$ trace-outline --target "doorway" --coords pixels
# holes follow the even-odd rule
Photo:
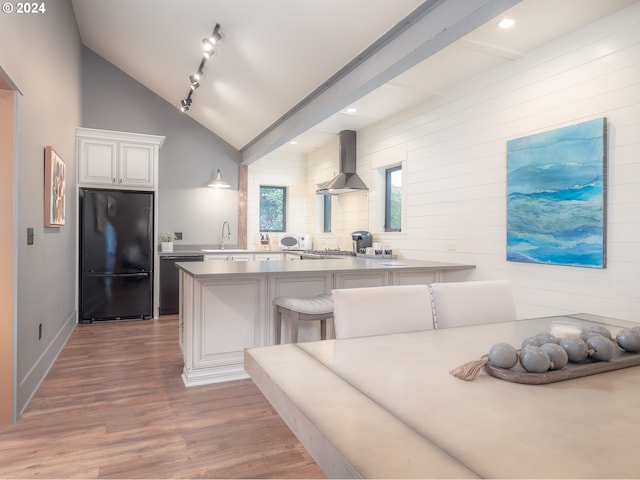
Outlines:
[[[0,251],[11,253],[0,256],[0,425],[13,423],[16,419],[15,405],[16,387],[15,381],[16,377],[15,301],[16,277],[15,247],[16,227],[15,204],[16,200],[15,169],[15,113],[17,92],[0,66],[0,173],[0,225]]]

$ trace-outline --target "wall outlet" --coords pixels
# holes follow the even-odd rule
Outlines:
[[[181,232],[174,232],[174,240],[182,240],[183,238],[183,233]]]
[[[34,237],[35,237],[34,233],[34,229],[30,227],[28,227],[27,230],[27,245],[33,245],[34,243]]]

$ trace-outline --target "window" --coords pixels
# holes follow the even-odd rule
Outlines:
[[[332,195],[323,195],[323,233],[331,233],[332,206]]]
[[[385,217],[384,228],[386,232],[401,232],[401,216],[402,194],[402,166],[397,166],[385,169]]]
[[[260,186],[260,203],[259,226],[259,230],[265,232],[286,232],[286,187],[268,186]]]

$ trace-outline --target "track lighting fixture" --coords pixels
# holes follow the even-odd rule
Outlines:
[[[213,45],[217,44],[222,38],[221,34],[219,32],[220,26],[221,25],[217,24],[216,25],[209,40]]]
[[[189,76],[190,86],[189,92],[186,98],[180,102],[182,112],[187,112],[192,104],[191,94],[200,86],[200,81],[202,77],[205,63],[215,52],[214,46],[223,38],[220,32],[220,24],[216,24],[210,37],[206,38],[202,40],[203,52],[203,56],[196,72]]]
[[[182,100],[181,103],[181,110],[184,112],[188,111],[192,103],[191,94],[191,92],[190,92],[186,99]]]
[[[204,57],[208,59],[209,58],[215,53],[215,50],[213,45],[210,41],[209,39],[203,39],[202,44],[203,42],[203,53]]]

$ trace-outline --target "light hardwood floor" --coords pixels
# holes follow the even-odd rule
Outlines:
[[[99,323],[78,326],[25,412],[15,425],[0,427],[0,478],[327,478],[259,391],[251,380],[185,388],[180,377],[183,363],[177,340],[177,316],[166,316],[157,320]]]

